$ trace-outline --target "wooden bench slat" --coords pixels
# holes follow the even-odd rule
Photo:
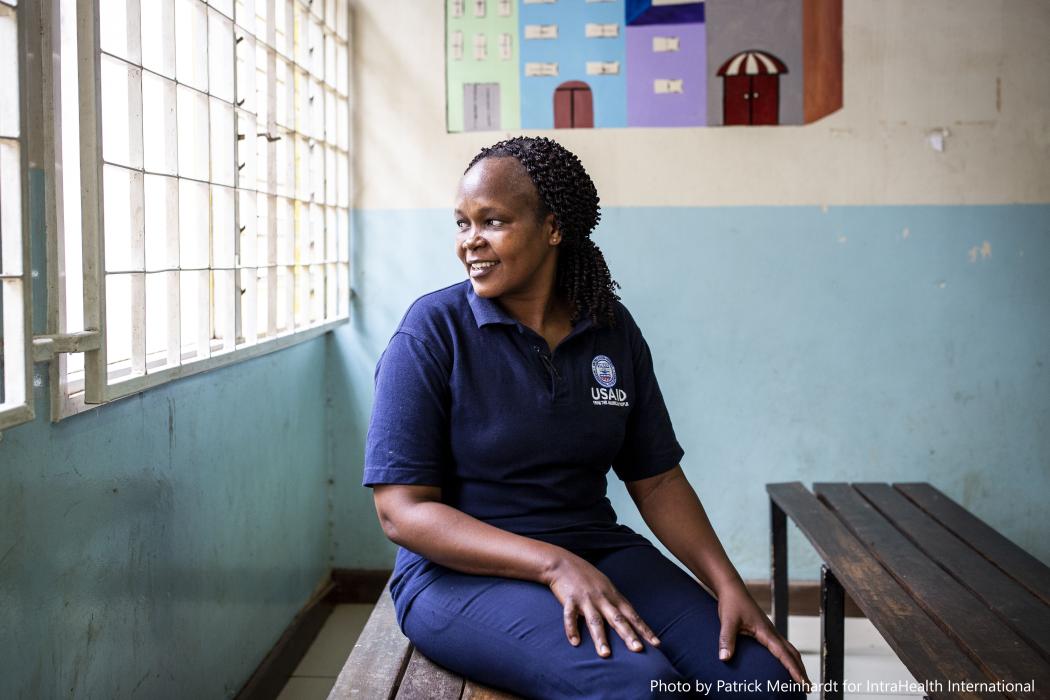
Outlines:
[[[928,483],[896,483],[892,485],[945,527],[1029,590],[1046,604],[1050,606],[1050,568]]]
[[[972,592],[1046,659],[1050,661],[1050,608],[1019,583],[974,550],[889,484],[853,484],[854,488],[929,558],[938,563],[958,581]]]
[[[413,648],[407,667],[396,696],[396,700],[459,700],[463,691],[464,679],[430,660],[417,649]]]
[[[477,683],[468,680],[465,683],[462,696],[462,700],[521,700],[519,696],[511,694]]]
[[[992,678],[1007,681],[1034,681],[1037,688],[1050,688],[1050,669],[1040,655],[957,581],[929,559],[848,484],[814,484],[814,493],[833,509],[846,526],[890,572],[915,600]]]
[[[832,513],[799,482],[767,484],[767,492],[775,503],[797,524],[818,553],[831,568],[842,585],[918,681],[939,681],[946,689],[948,681],[986,682],[990,680],[958,646],[947,636]],[[962,697],[999,698],[999,694],[931,693],[932,697]]]
[[[372,700],[392,698],[408,659],[411,646],[409,641],[398,628],[392,599],[387,586],[372,612],[353,649],[328,696],[329,700],[346,700],[353,698]]]

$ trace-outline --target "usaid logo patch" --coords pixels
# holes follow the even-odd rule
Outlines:
[[[614,406],[624,408],[629,406],[627,399],[627,392],[623,389],[613,389],[617,381],[617,376],[615,368],[610,358],[604,355],[596,355],[592,361],[592,374],[601,387],[591,387],[592,404],[596,406]]]
[[[595,379],[602,387],[609,388],[615,385],[616,381],[616,373],[614,365],[608,357],[604,355],[596,355],[592,361],[592,372]]]

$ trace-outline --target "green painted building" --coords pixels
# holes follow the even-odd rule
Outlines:
[[[446,49],[447,123],[449,132],[484,130],[514,130],[520,128],[519,28],[518,0],[446,0]]]

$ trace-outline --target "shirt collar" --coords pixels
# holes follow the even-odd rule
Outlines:
[[[478,328],[491,324],[501,324],[514,325],[518,327],[519,332],[524,332],[524,326],[510,315],[494,300],[477,296],[473,289],[473,285],[467,279],[466,290],[467,299],[475,318]],[[576,322],[570,335],[583,331],[591,325],[592,321],[589,315],[583,314],[582,318]]]
[[[466,286],[466,293],[468,301],[473,313],[478,327],[494,323],[515,325],[519,323],[507,313],[493,299],[478,297],[473,290],[473,286],[468,279]]]

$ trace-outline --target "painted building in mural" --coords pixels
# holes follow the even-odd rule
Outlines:
[[[521,85],[521,125],[526,128],[542,129],[557,128],[618,127],[627,126],[626,109],[625,44],[624,22],[625,12],[623,0],[596,2],[539,2],[535,0],[524,0],[520,3]]]
[[[447,111],[449,131],[611,127],[645,127],[808,124],[842,107],[842,0],[446,0]]]
[[[705,0],[705,17],[708,31],[707,48],[707,112],[709,125],[798,125],[812,122],[842,108],[842,0]]]
[[[628,126],[701,126],[707,123],[706,27],[704,21],[704,3],[697,0],[669,3],[658,0],[628,0],[626,7],[627,119]]]
[[[519,35],[518,0],[446,0],[446,33],[448,130],[452,132],[464,131],[516,129],[520,127],[521,101],[519,74]]]

